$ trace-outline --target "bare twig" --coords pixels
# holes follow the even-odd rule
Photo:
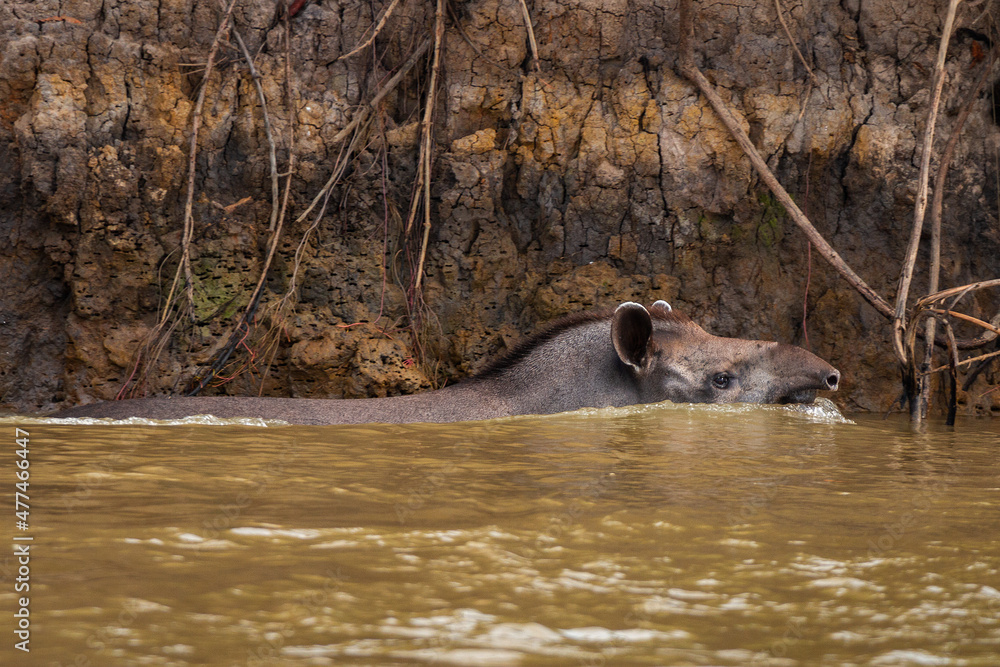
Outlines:
[[[777,16],[792,47],[797,56],[809,75],[812,81],[816,86],[820,85],[817,77],[799,49],[784,18],[784,14],[783,9],[779,0],[775,0]]]
[[[931,360],[931,356],[926,356],[919,371],[915,363],[901,365],[905,394],[910,403],[911,418],[918,420],[925,416],[926,408],[922,394],[918,396],[915,390],[919,387],[922,392],[929,382],[929,375],[948,368],[951,372],[949,381],[952,391],[949,406],[949,416],[955,406],[954,389],[956,385],[955,374],[960,366],[992,358],[991,354],[984,355],[965,361],[958,361],[957,354],[958,349],[973,349],[987,344],[1000,334],[1000,312],[989,322],[955,311],[954,307],[962,297],[976,290],[1000,285],[1000,279],[961,286],[941,291],[918,300],[914,307],[906,332],[906,347],[910,360],[915,359],[915,344],[922,320],[940,320],[946,328],[949,357],[949,366],[928,370]],[[985,329],[986,333],[975,339],[958,340],[955,336],[948,317],[964,320]],[[951,298],[951,305],[940,309],[931,305]]]
[[[1000,279],[994,279],[969,284],[943,290],[919,299],[914,305],[912,319],[913,323],[911,327],[915,326],[916,319],[922,311],[928,309],[932,305],[953,297],[952,302],[946,309],[950,311],[954,309],[958,301],[967,294],[983,289],[1000,287]],[[997,334],[987,328],[986,332],[977,338],[969,339],[958,339],[956,343],[958,348],[964,350],[977,349],[989,343],[997,338]],[[1000,312],[993,317],[990,323],[992,327],[1000,327]]]
[[[962,360],[958,362],[957,366],[963,366],[986,360],[1000,356],[1000,350],[998,350],[993,352]],[[924,372],[923,375],[928,375],[937,373],[946,370],[950,367],[950,364],[940,366]]]
[[[990,279],[992,280],[980,281],[947,289],[925,296],[918,300],[915,304],[915,308],[921,308],[933,303],[941,301],[955,295],[961,295],[978,290],[996,287],[1000,287],[1000,279]]]
[[[393,0],[385,10],[375,27],[371,36],[364,42],[349,52],[338,57],[334,62],[346,59],[358,53],[370,45],[377,37],[383,28],[386,22],[401,0]]]
[[[930,163],[937,115],[945,76],[944,67],[957,8],[961,0],[950,0],[945,20],[935,65],[931,99],[924,133],[921,157],[921,163],[912,229],[897,292],[893,318],[893,338],[894,350],[900,364],[907,365],[913,361],[908,355],[903,343],[904,332],[906,327],[906,306],[926,210]]]
[[[933,308],[926,309],[930,312],[942,315],[947,315],[970,323],[983,328],[1000,336],[1000,328],[992,324],[957,311]]]
[[[681,0],[679,4],[680,23],[679,38],[681,73],[698,87],[746,154],[761,178],[788,212],[790,216],[816,247],[817,251],[878,311],[889,318],[893,315],[892,307],[859,276],[850,267],[815,228],[777,180],[738,122],[714,88],[695,65],[691,39],[693,35],[693,15],[690,0]]]

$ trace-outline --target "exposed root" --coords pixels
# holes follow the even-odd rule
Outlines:
[[[371,112],[399,83],[402,79],[426,52],[430,47],[432,41],[428,38],[421,43],[395,75],[388,81],[369,103],[357,111],[354,118],[331,140],[331,144],[336,145],[352,134],[361,123],[366,121]],[[303,221],[321,200],[327,197],[330,189],[339,177],[335,170],[327,182],[314,198],[307,209],[296,219],[296,223]]]
[[[237,0],[230,0],[223,18],[212,42],[207,59],[206,70],[192,115],[192,124],[189,153],[187,189],[184,211],[181,261],[173,283],[161,318],[161,322],[171,313],[171,304],[182,270],[184,275],[188,309],[193,308],[193,278],[190,262],[190,246],[194,233],[193,204],[195,185],[197,146],[203,108],[210,78],[219,46],[229,28],[231,16]]]
[[[271,236],[267,254],[256,285],[249,299],[247,306],[227,343],[215,357],[209,369],[206,373],[195,378],[188,390],[188,395],[195,395],[210,383],[214,383],[220,371],[224,368],[233,352],[241,345],[246,348],[250,355],[247,368],[251,369],[255,367],[255,354],[245,342],[251,331],[251,323],[255,317],[263,291],[264,286],[282,233],[294,165],[293,143],[289,143],[288,179],[285,192],[284,202],[280,203],[280,189],[276,155],[276,150],[267,109],[267,101],[250,53],[238,32],[233,29],[233,34],[239,46],[254,82],[261,105],[266,137],[268,143],[270,168],[272,187],[272,210],[269,223],[269,229]],[[229,374],[228,381],[239,375],[242,369]],[[291,54],[286,53],[286,64]],[[289,142],[294,138],[290,135]],[[294,126],[290,121],[290,128]]]
[[[248,342],[252,323],[256,321],[267,275],[274,258],[282,230],[288,205],[294,159],[294,155],[290,153],[289,174],[279,212],[276,197],[273,202],[272,217],[276,222],[262,272],[244,313],[226,345],[216,356],[208,372],[196,378],[188,393],[194,394],[210,384],[217,385],[216,377],[228,381],[245,372],[260,372],[260,392],[280,347],[281,336],[286,335],[286,326],[295,309],[301,268],[304,264],[311,239],[324,217],[335,186],[344,177],[353,155],[359,153],[372,121],[371,112],[402,79],[429,48],[430,40],[425,40],[370,102],[359,110],[354,117],[334,138],[331,143],[340,145],[340,152],[330,177],[305,210],[293,222],[297,226],[313,214],[312,222],[305,230],[296,248],[288,286],[284,294],[262,311],[263,319],[269,323],[268,328],[252,342]],[[236,368],[226,371],[224,379],[220,374],[228,367],[231,354],[243,347],[251,359],[236,363]],[[291,91],[290,54],[286,51],[286,73],[288,109],[295,108]],[[267,359],[263,372],[257,368],[256,359]],[[245,57],[249,63],[251,59],[248,51],[241,45]],[[289,42],[288,25],[286,20],[286,49]],[[276,169],[272,174],[272,187],[276,181]],[[289,134],[289,147],[293,146],[293,137]],[[345,144],[343,140],[349,137],[350,141]]]

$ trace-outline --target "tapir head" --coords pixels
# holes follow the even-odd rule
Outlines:
[[[627,302],[620,305],[614,313],[611,331],[615,350],[637,382],[643,402],[663,401],[703,403],[808,403],[813,401],[817,390],[837,390],[841,374],[829,364],[802,348],[780,343],[737,339],[713,336],[684,316],[672,310],[665,301],[657,301],[649,311],[638,303]]]

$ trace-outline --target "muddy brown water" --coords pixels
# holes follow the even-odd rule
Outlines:
[[[346,427],[216,424],[59,424],[46,420],[0,419],[11,464],[16,424],[30,433],[30,529],[17,534],[31,536],[31,654],[15,651],[15,635],[4,631],[3,664],[83,665],[1000,665],[1000,423],[980,420],[915,429],[903,420],[853,415],[845,420],[829,402],[808,408],[662,405],[460,424]],[[16,601],[10,547],[2,561],[4,626],[11,628]],[[13,472],[4,476],[8,542],[13,538]]]

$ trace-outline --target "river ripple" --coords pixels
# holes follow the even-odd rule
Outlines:
[[[934,425],[915,430],[902,420],[858,416],[846,421],[828,402],[812,408],[663,405],[461,424],[299,428],[276,424],[69,424],[43,420],[0,419],[12,434],[14,422],[32,433],[32,664],[95,665],[604,665],[997,665],[1000,658],[1000,425],[987,421],[962,421],[956,430]],[[9,576],[0,596],[10,610],[16,598]]]

